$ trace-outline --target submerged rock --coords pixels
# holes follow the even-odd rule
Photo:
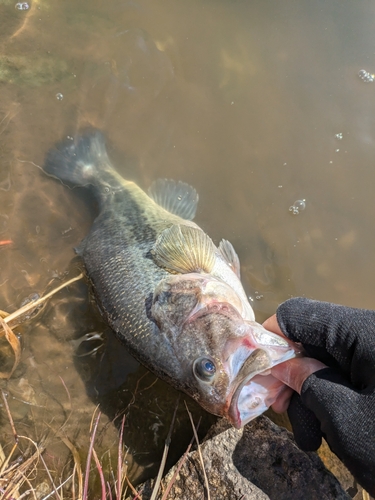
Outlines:
[[[305,453],[296,446],[291,433],[273,423],[266,416],[261,416],[238,431],[222,420],[213,426],[201,447],[202,454],[209,485],[211,500],[261,500],[265,499],[290,500],[347,500],[351,497],[343,490],[339,482],[327,469],[315,453]],[[168,500],[201,499],[206,498],[204,476],[198,451],[192,451],[186,458],[167,496]],[[179,464],[176,464],[163,479],[157,499],[162,498]],[[154,481],[148,481],[141,486],[142,500],[150,499]]]

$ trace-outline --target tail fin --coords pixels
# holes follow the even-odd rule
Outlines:
[[[98,184],[100,178],[99,173],[108,172],[112,171],[112,166],[107,154],[104,136],[99,130],[92,129],[75,138],[68,138],[59,144],[47,154],[44,166],[44,172],[69,184],[81,186]]]

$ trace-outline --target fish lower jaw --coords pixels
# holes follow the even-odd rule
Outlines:
[[[287,386],[273,376],[269,374],[268,375],[261,373],[252,378],[249,382],[243,385],[238,395],[235,395],[232,399],[227,417],[235,428],[240,429],[249,422],[263,413],[276,401],[283,391],[287,389]]]
[[[295,352],[290,348],[286,353],[275,362],[270,361],[269,366],[262,371],[255,373],[249,373],[237,386],[233,394],[229,407],[227,417],[234,427],[239,429],[255,418],[265,412],[278,398],[283,391],[287,389],[286,385],[271,375],[271,368],[276,365],[295,357]]]

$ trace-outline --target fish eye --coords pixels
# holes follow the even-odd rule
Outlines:
[[[207,382],[211,382],[214,377],[216,372],[216,368],[214,362],[210,358],[202,357],[195,360],[193,368],[194,373],[196,377],[203,381]]]

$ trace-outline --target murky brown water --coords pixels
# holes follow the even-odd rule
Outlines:
[[[373,194],[375,178],[375,83],[364,83],[357,75],[362,68],[375,73],[374,38],[375,7],[371,2],[287,0],[256,1],[192,0],[188,2],[144,0],[135,1],[33,0],[26,11],[15,9],[16,0],[0,0],[0,240],[13,240],[13,244],[0,246],[0,309],[14,311],[30,293],[40,293],[79,272],[73,249],[88,231],[95,210],[83,199],[46,178],[40,170],[45,153],[55,142],[89,124],[103,129],[111,143],[112,154],[121,173],[146,187],[157,177],[179,178],[195,186],[201,195],[197,221],[215,241],[229,238],[239,253],[244,284],[260,321],[273,313],[278,303],[295,294],[360,307],[374,308],[372,274],[375,244]],[[177,395],[167,396],[163,385],[148,374],[136,385],[145,372],[107,340],[107,348],[88,356],[75,357],[76,339],[104,328],[87,298],[87,288],[80,282],[53,299],[40,316],[23,328],[24,358],[12,381],[6,384],[17,431],[41,439],[46,422],[50,427],[50,465],[70,459],[59,437],[64,432],[82,448],[87,447],[91,417],[98,399],[103,403],[108,422],[136,396],[127,416],[126,442],[141,468],[158,462]],[[176,438],[183,450],[191,436],[191,430],[182,422]],[[118,446],[113,424],[107,424],[105,445]],[[299,215],[292,215],[288,208],[302,198],[307,206]],[[96,340],[81,343],[79,354],[85,354],[101,344]],[[4,433],[8,432],[7,418],[3,414]],[[136,470],[130,477],[135,480],[140,475]]]

